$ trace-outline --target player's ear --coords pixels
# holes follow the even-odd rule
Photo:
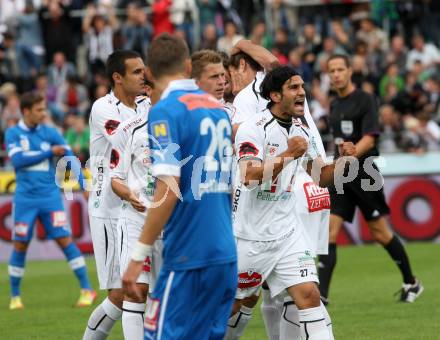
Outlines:
[[[246,62],[243,58],[241,60],[240,58],[239,64],[239,68],[238,66],[239,71],[244,72],[244,71],[246,67]]]
[[[270,93],[270,97],[271,101],[275,103],[279,103],[281,100],[281,93],[277,91],[271,91]]]
[[[114,72],[112,75],[113,80],[115,84],[120,84],[122,80],[122,76],[117,72]]]
[[[146,77],[146,79],[150,82],[154,84],[154,81],[155,79],[152,72],[151,71],[150,67],[146,67],[145,73]]]
[[[184,64],[185,76],[189,78],[192,72],[192,67],[191,60],[188,58],[186,58]]]

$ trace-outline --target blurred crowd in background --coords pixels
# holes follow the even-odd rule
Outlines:
[[[184,37],[192,51],[208,48],[229,53],[233,45],[241,39],[246,38],[265,47],[278,57],[281,64],[291,65],[301,74],[306,84],[310,109],[325,142],[331,144],[328,123],[329,108],[333,93],[327,72],[326,58],[335,53],[342,53],[351,56],[354,83],[360,88],[377,95],[381,122],[380,148],[382,152],[408,152],[421,153],[440,149],[440,0],[309,1],[301,0],[106,0],[0,0],[0,140],[3,145],[3,135],[6,128],[17,123],[20,118],[19,95],[26,91],[38,91],[46,97],[50,113],[48,123],[57,126],[83,162],[89,157],[88,150],[89,139],[88,116],[93,101],[109,92],[109,84],[104,73],[106,57],[115,49],[132,49],[138,51],[144,58],[151,40],[160,33],[167,32]],[[0,165],[8,165],[4,157],[0,157]]]

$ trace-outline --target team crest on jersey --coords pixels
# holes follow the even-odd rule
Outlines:
[[[64,211],[55,211],[51,213],[51,220],[53,227],[63,227],[67,225],[68,224],[66,215]]]
[[[168,144],[170,141],[170,135],[168,123],[167,121],[158,121],[154,123],[153,123],[151,127],[154,136],[159,144]]]
[[[23,151],[25,152],[30,150],[30,145],[29,140],[25,137],[20,139],[20,145]]]
[[[40,149],[43,151],[48,151],[50,148],[50,144],[47,142],[42,142],[40,145]]]
[[[308,207],[309,212],[314,212],[326,209],[330,209],[330,196],[328,191],[326,188],[322,188],[318,186],[312,182],[306,182],[303,186],[307,201]]]
[[[258,155],[258,150],[256,146],[250,142],[245,142],[240,145],[239,154],[239,156],[240,158],[244,156],[254,156]]]
[[[242,272],[241,271],[238,275],[238,288],[243,289],[251,288],[259,286],[262,282],[262,275],[256,271],[252,269],[249,269],[249,270]]]
[[[104,126],[106,131],[108,135],[113,135],[118,126],[119,126],[120,122],[115,120],[107,120]]]

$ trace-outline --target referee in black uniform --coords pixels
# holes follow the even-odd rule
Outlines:
[[[356,156],[359,161],[359,171],[357,176],[352,182],[343,184],[344,194],[337,194],[334,188],[330,190],[331,204],[329,248],[329,255],[319,256],[319,271],[320,289],[323,302],[328,303],[329,286],[332,274],[336,264],[336,239],[344,221],[351,222],[354,216],[355,208],[359,207],[367,223],[373,239],[383,246],[400,269],[403,277],[403,282],[400,299],[404,302],[412,302],[424,291],[420,281],[413,276],[407,254],[401,242],[392,232],[385,217],[389,214],[389,208],[386,202],[382,186],[379,191],[364,191],[361,185],[361,179],[368,179],[373,183],[374,179],[366,173],[363,166],[366,159],[370,157],[378,156],[377,139],[379,132],[378,105],[375,97],[355,87],[351,81],[352,71],[349,58],[344,55],[333,55],[328,60],[328,70],[331,82],[338,96],[331,104],[330,111],[330,125],[333,131],[334,142],[338,145],[345,141],[353,142],[356,147]],[[336,146],[335,157],[339,157]],[[373,165],[377,171],[377,167]]]

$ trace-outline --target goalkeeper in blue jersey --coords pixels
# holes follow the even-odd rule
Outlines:
[[[9,263],[9,271],[11,290],[11,296],[10,309],[23,309],[20,292],[20,285],[24,272],[26,252],[33,235],[33,230],[37,217],[44,226],[47,237],[56,241],[64,253],[81,286],[81,291],[77,306],[91,306],[97,294],[91,288],[84,259],[79,249],[72,240],[70,228],[66,216],[60,190],[55,181],[55,168],[52,157],[73,156],[72,152],[61,135],[53,128],[42,123],[46,116],[46,104],[42,96],[32,93],[26,93],[21,98],[20,104],[23,118],[16,126],[7,129],[5,136],[8,154],[16,171],[16,189],[13,204],[13,217],[14,221],[13,234],[13,249]],[[84,184],[79,161],[71,161],[75,158],[69,158],[71,170],[77,175],[81,186]]]

